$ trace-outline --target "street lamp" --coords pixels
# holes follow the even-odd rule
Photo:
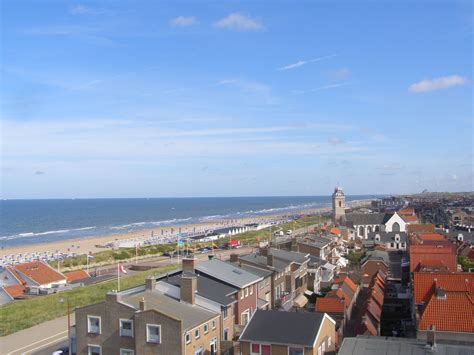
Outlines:
[[[62,305],[66,300],[67,312],[67,319],[68,323],[67,327],[68,335],[68,342],[69,354],[72,354],[71,340],[70,327],[71,329],[70,318],[70,307],[69,298],[60,297],[59,300],[59,301]]]

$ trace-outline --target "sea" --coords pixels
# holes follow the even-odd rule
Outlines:
[[[237,218],[278,214],[293,214],[303,210],[331,206],[331,196],[301,196],[299,197],[232,197],[210,198],[127,198],[105,199],[51,199],[19,200],[0,200],[0,248],[4,248],[39,243],[123,233],[154,227],[171,226],[225,219],[229,220]],[[346,196],[346,201],[369,199],[376,196]]]

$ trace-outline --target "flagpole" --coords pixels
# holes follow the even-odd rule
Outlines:
[[[135,260],[136,265],[138,262],[138,243],[136,243],[135,248],[136,253]]]
[[[117,264],[117,275],[118,287],[118,291],[120,291],[120,271],[119,264]]]

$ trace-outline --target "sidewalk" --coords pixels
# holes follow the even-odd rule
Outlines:
[[[32,354],[33,352],[50,345],[58,343],[67,339],[67,315],[59,318],[40,324],[4,337],[0,337],[0,353],[7,355]],[[75,325],[75,320],[74,313],[71,313],[71,325]]]

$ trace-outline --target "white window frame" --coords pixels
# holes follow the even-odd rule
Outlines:
[[[124,355],[123,352],[131,352],[132,355],[136,354],[134,353],[136,352],[132,349],[130,349],[120,348],[120,355]]]
[[[331,347],[332,343],[332,341],[331,337],[328,337],[328,348]]]
[[[99,354],[103,355],[102,354],[102,347],[100,345],[92,344],[87,344],[87,354],[90,355],[91,355],[90,347],[95,347],[99,348]]]
[[[244,325],[243,319],[246,314],[248,318],[247,317],[247,322],[245,324],[246,326],[250,320],[251,314],[251,310],[249,309],[246,310],[241,313],[241,315],[240,320],[242,325]]]
[[[244,288],[243,290],[242,288],[241,293],[240,299],[242,300],[244,297]]]
[[[211,323],[211,325],[212,329],[216,329],[216,320],[212,320]]]
[[[200,338],[200,329],[198,328],[197,327],[194,331],[194,337],[196,340]]]
[[[161,344],[162,342],[162,338],[161,325],[157,324],[151,324],[147,323],[146,326],[146,342],[148,343]],[[159,328],[159,341],[151,341],[149,335],[149,327],[155,327]]]
[[[133,320],[129,319],[125,319],[121,318],[119,320],[119,335],[122,337],[129,337],[133,338],[134,336],[134,324]],[[127,322],[131,323],[131,335],[123,335],[122,332],[122,322]]]
[[[185,335],[185,342],[186,344],[190,344],[192,339],[192,336],[190,332],[186,332]]]
[[[250,295],[253,295],[253,286],[250,286]]]
[[[246,287],[245,290],[245,297],[248,297],[249,293],[248,287]]]
[[[261,344],[259,343],[250,343],[250,354],[253,355],[260,355],[261,353]],[[252,347],[252,345],[257,345],[259,346],[259,350],[256,354],[256,352],[253,352]]]
[[[206,322],[203,327],[204,331],[204,334],[208,334],[209,330],[209,326]]]
[[[101,317],[99,316],[91,315],[87,315],[87,330],[88,334],[101,334]],[[91,318],[95,318],[99,320],[99,331],[97,332],[91,332],[90,321]]]

